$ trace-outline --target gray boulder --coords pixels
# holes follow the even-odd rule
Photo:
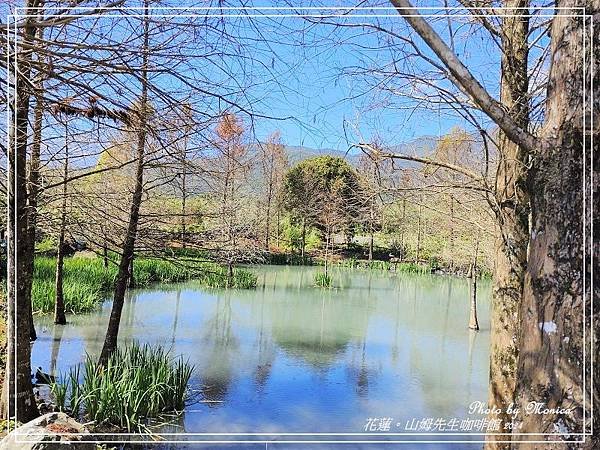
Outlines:
[[[89,435],[89,431],[85,427],[63,412],[51,412],[35,419],[14,430],[3,439],[0,443],[0,450],[52,450],[56,449],[95,450],[96,446],[93,442],[87,441],[85,435]]]

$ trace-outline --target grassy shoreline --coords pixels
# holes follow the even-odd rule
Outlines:
[[[90,311],[103,302],[113,289],[118,269],[112,264],[105,268],[100,258],[76,256],[65,258],[63,288],[65,300],[65,308],[68,313],[81,313]],[[136,287],[146,287],[156,283],[167,283],[196,280],[204,286],[212,288],[225,288],[227,281],[227,270],[217,264],[203,261],[191,261],[184,265],[161,259],[149,258],[136,258],[134,265],[134,278]],[[35,260],[32,290],[32,304],[34,312],[47,313],[53,312],[55,299],[55,271],[56,259],[52,257],[39,257]],[[247,289],[256,287],[256,276],[245,269],[235,269],[231,288]]]
[[[459,266],[451,266],[443,262],[438,262],[437,260],[424,262],[404,261],[393,262],[384,260],[372,259],[374,260],[361,259],[353,257],[339,257],[328,262],[329,265],[334,266],[365,270],[380,270],[419,274],[434,274],[460,276],[464,277],[468,275],[468,268]],[[318,256],[306,255],[303,262],[301,255],[294,253],[279,253],[271,252],[267,261],[271,265],[312,266],[323,266],[326,262]],[[492,275],[491,271],[485,267],[478,267],[479,277],[486,279],[491,279]]]

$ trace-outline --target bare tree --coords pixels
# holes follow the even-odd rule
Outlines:
[[[137,117],[135,131],[137,135],[137,157],[135,183],[126,235],[122,247],[122,251],[115,286],[112,308],[105,339],[99,360],[104,365],[116,349],[122,310],[125,298],[125,293],[133,272],[132,267],[133,256],[143,190],[144,170],[144,159],[146,150],[147,128],[151,112],[148,97],[149,31],[149,0],[144,0],[144,7],[143,34],[141,77],[141,93],[136,113]]]
[[[281,136],[279,132],[275,132],[268,138],[266,143],[260,143],[260,159],[261,173],[263,180],[263,197],[262,201],[264,208],[260,213],[264,220],[264,230],[265,250],[269,251],[272,225],[272,216],[275,211],[276,228],[279,230],[279,223],[280,217],[277,196],[280,190],[284,174],[288,164],[284,146],[281,142]],[[278,230],[276,234],[278,236]]]
[[[556,407],[565,406],[572,414],[523,414],[519,422],[519,432],[539,433],[550,432],[557,423],[566,428],[566,434],[582,432],[588,424],[582,424],[576,411],[583,412],[587,392],[583,391],[583,374],[576,362],[583,353],[583,308],[574,308],[575,304],[586,307],[592,299],[585,301],[579,273],[579,264],[583,257],[583,232],[577,219],[583,209],[580,168],[584,157],[580,147],[585,134],[598,134],[597,124],[592,122],[586,130],[581,125],[584,119],[582,96],[587,81],[583,76],[583,65],[592,63],[581,59],[583,29],[585,22],[569,15],[555,17],[552,22],[552,62],[547,93],[545,123],[540,136],[536,138],[494,100],[476,80],[450,49],[407,0],[391,0],[393,4],[433,51],[457,82],[520,150],[537,155],[533,175],[537,186],[531,193],[533,231],[530,238],[527,271],[521,305],[509,313],[520,318],[517,322],[522,338],[520,345],[512,343],[513,347],[520,348],[519,355],[511,355],[507,373],[491,373],[493,389],[495,378],[509,380],[517,380],[516,397],[522,407],[533,400]],[[600,9],[598,1],[584,2],[587,13],[592,15]],[[500,392],[496,398],[502,403],[513,396],[513,392]],[[557,3],[558,7],[574,8],[583,4],[566,1]],[[596,48],[599,42],[597,33],[591,41]],[[590,449],[595,445],[593,439],[587,442]],[[561,183],[561,190],[556,189],[557,183]],[[514,376],[517,365],[519,377]]]

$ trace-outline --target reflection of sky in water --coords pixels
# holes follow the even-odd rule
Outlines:
[[[362,432],[367,417],[390,417],[403,425],[390,431],[402,432],[406,421],[415,417],[467,418],[468,403],[487,398],[489,327],[489,285],[481,282],[479,312],[482,329],[478,334],[467,329],[469,303],[467,281],[462,279],[342,269],[332,271],[336,289],[322,290],[311,287],[315,268],[281,267],[253,268],[260,276],[257,290],[228,292],[202,289],[190,283],[134,291],[124,307],[120,336],[121,342],[135,340],[162,344],[187,357],[196,367],[190,386],[197,401],[188,407],[182,424],[186,432]],[[83,360],[85,353],[97,355],[100,350],[111,304],[106,302],[101,311],[85,316],[70,316],[67,327],[54,327],[50,317],[37,318],[39,338],[33,346],[32,365],[62,371]]]

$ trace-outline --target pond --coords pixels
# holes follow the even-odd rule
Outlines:
[[[132,341],[158,343],[187,358],[196,367],[190,385],[194,396],[174,432],[203,433],[362,433],[370,418],[393,418],[390,432],[405,433],[407,421],[426,418],[479,418],[467,413],[470,402],[487,400],[490,282],[479,282],[478,305],[481,330],[477,333],[468,329],[469,291],[467,280],[453,277],[337,268],[332,269],[333,290],[312,287],[316,267],[254,266],[252,270],[259,276],[257,290],[233,291],[204,289],[193,282],[130,291],[124,307],[119,338],[121,343]],[[84,359],[85,354],[99,355],[112,303],[108,301],[95,313],[68,317],[68,326],[54,326],[50,316],[36,317],[38,337],[32,348],[32,365],[54,373],[63,373]]]

